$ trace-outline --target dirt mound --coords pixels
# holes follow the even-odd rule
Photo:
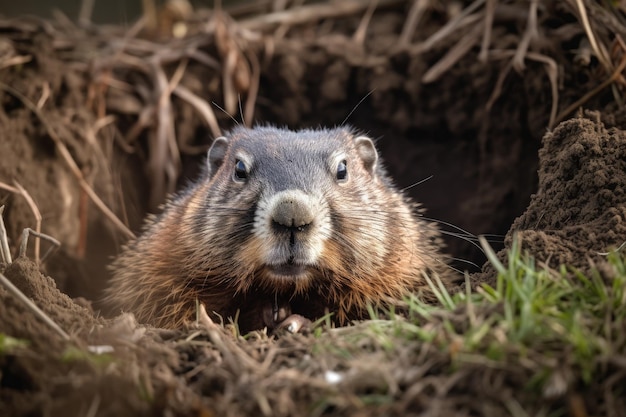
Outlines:
[[[600,113],[593,113],[586,118],[577,118],[566,121],[544,137],[543,145],[540,151],[539,188],[526,211],[513,223],[509,236],[517,234],[525,248],[537,258],[556,268],[564,263],[588,271],[591,262],[598,263],[604,259],[606,253],[619,247],[626,241],[626,133],[618,127],[606,128],[600,119]]]
[[[6,277],[23,293],[39,306],[57,323],[69,333],[84,339],[88,334],[89,329],[102,323],[95,319],[91,311],[74,303],[69,297],[58,290],[53,279],[42,275],[34,263],[24,258],[19,258],[4,270]],[[56,348],[50,344],[59,339],[58,335],[53,332],[19,301],[11,297],[7,291],[2,288],[3,299],[7,301],[1,306],[2,314],[0,320],[1,328],[11,335],[18,338],[29,338],[35,334],[41,336],[32,341],[38,348],[47,347]]]
[[[620,249],[626,240],[626,134],[620,126],[616,126],[616,115],[605,114],[609,128],[602,122],[600,113],[589,112],[586,117],[574,118],[562,123],[553,131],[546,134],[543,139],[543,145],[539,152],[539,186],[525,212],[514,221],[507,235],[506,244],[509,249],[516,238],[523,249],[539,261],[557,270],[562,265],[567,265],[587,273],[593,268],[605,268],[608,252]],[[494,284],[495,272],[491,265],[486,264],[484,273],[473,275],[476,285],[486,282]],[[498,254],[501,259],[506,259],[506,249]]]
[[[70,338],[66,339],[54,331],[20,301],[0,286],[0,327],[3,337],[11,336],[11,341],[0,340],[0,415],[18,415],[43,414],[57,416],[95,414],[106,416],[133,415],[151,415],[156,410],[175,409],[177,413],[184,414],[192,412],[199,407],[199,397],[175,379],[173,372],[178,372],[181,366],[176,350],[166,346],[158,331],[149,331],[137,325],[132,316],[123,315],[113,320],[97,318],[90,309],[79,305],[57,289],[53,280],[41,274],[34,263],[24,258],[19,258],[3,271],[4,275],[64,330],[69,334]]]

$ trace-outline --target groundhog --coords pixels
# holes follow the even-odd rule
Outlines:
[[[236,320],[242,332],[264,328],[276,329],[292,316],[313,320],[330,313],[333,322],[341,326],[352,320],[368,318],[367,306],[387,306],[411,292],[427,298],[434,297],[423,274],[449,276],[437,225],[420,217],[420,207],[396,187],[386,172],[372,140],[346,127],[295,131],[271,127],[236,128],[226,136],[215,139],[208,153],[203,175],[165,203],[161,214],[148,218],[141,236],[127,245],[113,264],[114,275],[105,299],[116,309],[133,312],[139,321],[162,327],[176,327],[194,319],[198,303],[203,303],[214,320]]]

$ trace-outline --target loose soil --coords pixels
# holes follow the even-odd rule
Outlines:
[[[424,353],[408,342],[405,356],[366,363],[335,363],[338,357],[310,351],[312,335],[285,335],[275,338],[258,331],[245,340],[232,336],[232,329],[191,328],[176,330],[151,329],[135,322],[131,314],[115,317],[98,302],[108,277],[106,266],[128,237],[99,210],[76,178],[80,177],[131,230],[137,231],[146,212],[155,212],[165,197],[195,175],[214,134],[204,113],[181,93],[163,95],[171,79],[208,103],[215,102],[242,120],[227,103],[240,97],[244,108],[258,66],[258,94],[254,101],[254,120],[297,128],[348,123],[375,137],[391,174],[448,232],[447,249],[455,258],[475,262],[476,268],[460,261],[454,266],[472,271],[472,284],[492,283],[496,276],[470,241],[475,234],[491,234],[497,250],[518,239],[523,249],[551,267],[605,268],[605,253],[626,242],[626,119],[613,100],[621,87],[607,88],[583,104],[593,110],[549,127],[553,97],[545,63],[527,58],[523,72],[511,71],[511,55],[479,61],[480,41],[434,81],[423,79],[438,61],[473,29],[464,26],[427,49],[423,43],[455,16],[453,9],[430,9],[407,44],[399,41],[411,6],[402,2],[381,2],[362,41],[353,39],[366,10],[279,27],[262,19],[263,14],[236,15],[236,20],[201,10],[188,23],[189,36],[181,41],[109,26],[80,28],[64,20],[0,19],[0,183],[0,198],[11,247],[17,250],[22,229],[36,226],[35,217],[24,196],[15,192],[20,185],[32,197],[42,215],[42,231],[62,242],[61,248],[39,268],[35,263],[34,243],[30,241],[28,254],[0,270],[72,337],[65,342],[0,285],[0,333],[26,341],[28,345],[0,352],[0,415],[225,415],[409,415],[428,411],[443,415],[502,415],[515,392],[523,400],[524,375],[498,374],[499,381],[479,382],[480,367],[449,376],[437,371],[450,358],[430,346]],[[572,51],[585,37],[574,12],[558,2],[547,2],[539,12],[540,37],[530,47],[559,65],[559,112],[609,77],[595,59],[585,64]],[[494,20],[491,50],[515,50],[524,33],[525,21],[504,13]],[[393,404],[364,404],[356,400],[357,393],[375,392],[380,378],[392,380],[397,370],[405,370]],[[328,369],[350,369],[350,380],[335,386],[325,378]],[[583,400],[596,415],[606,410],[592,389]],[[598,28],[600,37],[626,32],[623,26]],[[234,124],[229,115],[216,111],[217,123],[224,129]],[[224,69],[228,56],[233,57],[240,79]],[[89,353],[95,346],[113,346],[113,353]],[[411,389],[428,379],[429,389]],[[549,402],[528,406],[538,411]],[[510,6],[526,10],[526,1]]]

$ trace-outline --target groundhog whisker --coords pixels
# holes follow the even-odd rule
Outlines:
[[[422,184],[431,179],[435,176],[433,175],[431,175],[410,185],[404,188],[400,189],[400,191],[404,193],[405,192],[410,189]]]
[[[420,214],[417,215],[424,220],[431,221],[441,225],[444,225],[463,233],[465,236],[472,237],[477,239],[477,236],[462,228],[451,223],[444,221],[424,216]]]
[[[335,233],[330,235],[326,236],[327,239],[336,241],[336,242],[340,243],[344,246],[346,246],[353,251],[357,251],[358,249],[356,246],[352,245],[348,238],[342,234]],[[378,235],[368,234],[364,237],[368,237],[376,242],[376,243],[383,244],[386,242],[379,237]]]
[[[505,235],[497,234],[482,234],[479,236],[482,236],[486,238],[487,242],[492,243],[501,243],[504,241]],[[489,239],[492,238],[494,239]]]
[[[484,252],[480,246],[474,239],[464,235],[458,233],[446,231],[444,230],[440,230],[440,234],[451,236],[459,239],[469,243],[477,248],[483,253],[485,253]]]
[[[344,126],[349,118],[364,101],[376,90],[372,89],[359,100],[359,101],[352,109],[344,119],[340,125],[340,126]]]
[[[345,234],[334,233],[326,236],[329,240],[333,240],[345,246],[353,251],[357,251],[360,249],[352,244]],[[373,234],[360,232],[365,236],[368,237],[381,246],[381,249],[385,250],[389,248],[386,247],[386,241],[381,238],[379,234]],[[397,249],[401,249],[412,255],[414,251],[409,248],[406,243],[402,243],[402,247]]]
[[[458,262],[468,264],[480,270],[481,268],[479,265],[473,262],[462,258],[454,257],[449,257],[450,261]],[[457,271],[458,271],[458,269],[454,269]]]
[[[363,208],[365,209],[351,210],[345,210],[345,213],[348,214],[354,213],[357,214],[378,214],[382,215],[399,214],[406,214],[406,210],[401,210],[379,209],[373,209]]]
[[[447,264],[443,262],[442,263],[446,268],[459,274],[460,275],[464,274],[464,271],[461,270],[451,265]]]

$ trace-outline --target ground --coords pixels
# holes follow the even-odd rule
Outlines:
[[[482,47],[489,9],[480,7],[465,14],[453,8],[429,7],[418,24],[411,24],[416,5],[385,1],[367,22],[367,2],[353,9],[314,4],[301,22],[295,9],[276,15],[231,11],[234,20],[217,12],[198,11],[187,23],[188,36],[179,40],[147,29],[88,26],[79,27],[64,20],[42,21],[32,18],[0,20],[0,202],[11,248],[17,250],[23,228],[37,228],[37,209],[41,216],[41,231],[62,242],[61,248],[38,268],[34,240],[29,241],[28,259],[20,258],[0,270],[71,337],[67,342],[0,285],[0,415],[133,415],[171,412],[176,415],[408,415],[428,411],[440,415],[512,415],[512,400],[530,415],[541,410],[590,410],[590,414],[623,413],[624,404],[610,387],[591,385],[585,395],[538,399],[526,389],[535,378],[529,366],[489,372],[478,363],[449,372],[452,354],[420,339],[391,338],[392,350],[364,324],[273,338],[260,331],[242,338],[231,328],[199,324],[180,330],[154,329],[135,322],[131,315],[116,316],[98,301],[109,273],[105,267],[148,212],[154,212],[167,195],[196,174],[211,138],[237,121],[304,127],[348,123],[376,138],[392,177],[409,192],[448,233],[447,251],[460,260],[453,266],[470,272],[470,289],[496,283],[496,271],[476,245],[475,235],[487,235],[503,260],[515,240],[540,263],[552,268],[610,271],[606,254],[626,241],[626,132],[620,103],[622,87],[621,11],[586,3],[595,38],[605,52],[593,54],[579,11],[559,2],[545,2],[538,11],[524,2],[497,5],[487,48]],[[532,28],[526,16],[537,12],[537,31],[525,50],[521,45]],[[618,361],[609,386],[624,380],[624,364]],[[98,346],[112,346],[113,352],[96,353]],[[344,376],[340,384],[332,381],[337,372]],[[270,16],[287,18],[276,25]],[[107,215],[96,200],[112,210]]]

